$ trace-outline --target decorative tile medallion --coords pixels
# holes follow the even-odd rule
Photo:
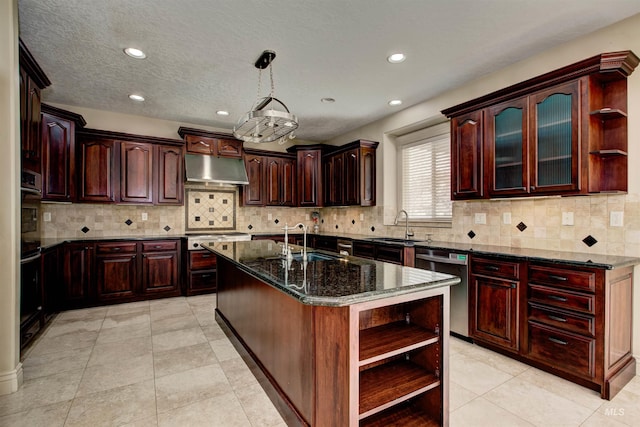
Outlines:
[[[185,191],[186,195],[185,200],[185,212],[186,216],[185,225],[185,231],[190,232],[196,231],[209,232],[232,230],[236,228],[236,190],[216,190],[196,188],[187,188]]]

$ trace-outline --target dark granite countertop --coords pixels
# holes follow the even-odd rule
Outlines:
[[[354,257],[331,254],[325,251],[313,250],[308,253],[313,257],[315,253],[324,257],[323,259],[304,262],[294,259],[289,262],[280,256],[282,245],[268,240],[255,240],[242,242],[219,242],[212,245],[202,245],[208,250],[231,261],[242,270],[262,280],[266,283],[308,305],[342,306],[456,284],[461,280],[457,277],[446,274]],[[301,247],[290,244],[295,254],[299,255]]]
[[[134,241],[151,240],[178,240],[186,237],[182,235],[147,235],[143,236],[119,236],[97,237],[69,237],[47,238],[40,239],[40,246],[43,251],[67,242],[84,242],[107,241],[129,241],[136,240]]]

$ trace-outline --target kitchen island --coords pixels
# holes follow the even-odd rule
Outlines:
[[[288,260],[280,256],[282,246],[272,241],[229,242],[203,246],[218,256],[217,320],[230,333],[240,352],[249,356],[267,380],[263,385],[289,425],[336,426],[379,425],[448,425],[448,376],[449,286],[458,284],[459,277],[353,257],[332,255],[319,251],[309,252],[307,263],[297,254]]]

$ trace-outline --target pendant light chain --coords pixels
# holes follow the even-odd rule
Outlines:
[[[261,97],[261,91],[262,73],[262,69],[259,69],[258,87],[257,92],[256,101],[254,105],[254,107],[258,104]]]
[[[273,67],[272,63],[269,64],[270,78],[270,82],[271,86],[270,90],[270,97],[274,98],[275,87],[273,77]]]

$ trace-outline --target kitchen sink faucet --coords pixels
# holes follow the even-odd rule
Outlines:
[[[304,223],[299,223],[292,227],[289,227],[286,222],[283,228],[285,232],[284,239],[283,253],[288,259],[291,255],[288,245],[288,230],[293,230],[299,227],[303,229],[304,234],[303,241],[303,250],[301,254],[303,262],[306,263],[307,259],[307,235],[308,227],[303,224]]]
[[[402,209],[397,214],[394,221],[394,225],[398,225],[398,220],[400,216],[400,214],[404,213],[405,217],[405,240],[408,240],[409,238],[414,236],[414,232],[408,228],[409,216],[406,210]]]

